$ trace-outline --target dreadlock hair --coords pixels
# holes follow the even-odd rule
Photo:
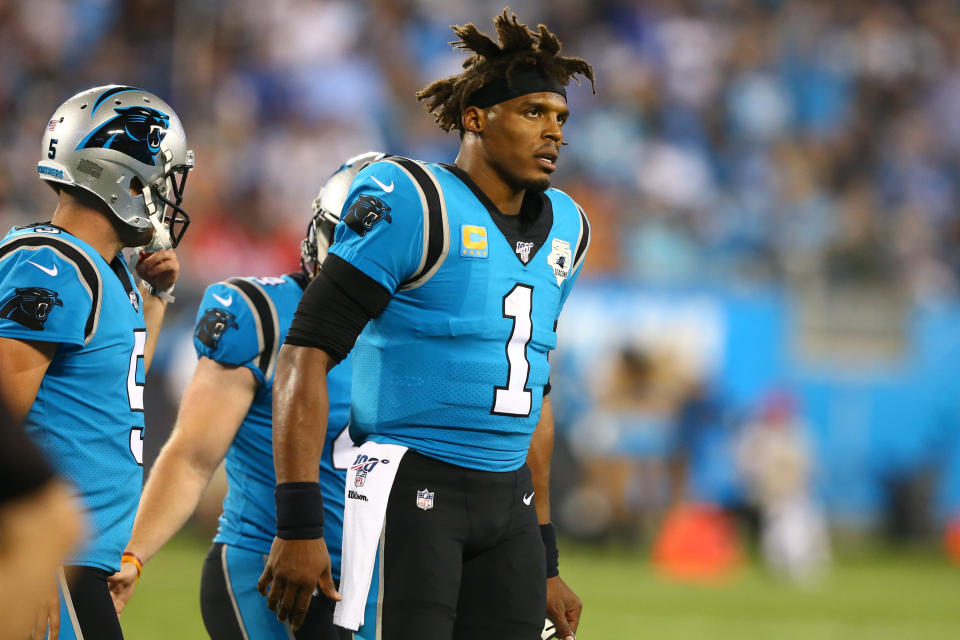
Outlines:
[[[416,94],[417,99],[424,101],[426,109],[435,116],[435,121],[444,131],[462,130],[461,116],[474,92],[493,80],[503,78],[510,82],[514,69],[533,67],[565,86],[572,77],[581,85],[576,73],[590,80],[592,89],[595,94],[593,68],[584,59],[560,56],[561,42],[545,25],[539,23],[536,34],[525,25],[519,23],[516,14],[505,8],[502,14],[494,18],[499,44],[481,32],[472,23],[452,28],[460,40],[449,43],[456,48],[474,53],[463,64],[465,71],[457,75],[433,82]]]

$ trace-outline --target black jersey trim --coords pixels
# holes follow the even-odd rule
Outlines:
[[[392,156],[384,159],[395,164],[407,173],[420,194],[424,212],[424,245],[420,265],[415,273],[399,285],[398,290],[408,290],[421,286],[439,269],[449,252],[449,228],[445,200],[439,183],[430,171],[420,163],[414,160],[400,156]]]
[[[136,300],[136,309],[139,310],[142,300],[132,275],[126,266],[122,256],[118,254],[109,264],[112,270],[117,277],[131,301]]]
[[[502,213],[487,195],[464,170],[454,164],[442,164],[442,166],[453,174],[470,189],[473,194],[487,210],[490,217],[510,245],[515,258],[525,266],[532,264],[541,247],[545,244],[552,230],[554,219],[552,202],[545,192],[534,192],[527,190],[524,195],[519,215],[509,215]],[[528,260],[524,263],[517,248],[517,241],[533,243]]]
[[[255,361],[257,366],[263,373],[266,379],[270,379],[275,365],[278,348],[279,325],[276,308],[268,294],[256,283],[243,278],[231,278],[225,283],[237,289],[246,300],[253,311],[258,334],[258,345],[260,352]]]
[[[19,235],[0,246],[0,262],[19,250],[34,250],[49,248],[73,265],[80,277],[81,282],[91,297],[91,308],[86,321],[84,331],[84,345],[88,344],[97,331],[100,313],[103,287],[100,272],[92,258],[81,249],[64,238],[41,233]]]
[[[584,259],[591,240],[591,230],[589,221],[585,213],[579,204],[575,204],[580,216],[580,232],[577,244],[577,247],[571,272],[574,273]]]

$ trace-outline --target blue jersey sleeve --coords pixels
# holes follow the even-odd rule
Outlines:
[[[396,291],[398,286],[417,272],[424,256],[424,227],[426,215],[425,204],[411,176],[397,164],[389,161],[382,161],[371,164],[360,172],[351,185],[330,251],[351,264],[392,293]]]
[[[0,257],[0,336],[12,338],[61,343],[83,346],[90,331],[90,323],[95,321],[93,303],[100,291],[91,291],[91,285],[81,274],[79,268],[52,247],[22,247]]]
[[[257,318],[243,297],[232,287],[224,283],[217,283],[207,288],[198,310],[193,340],[195,349],[199,357],[206,357],[226,365],[244,366],[250,369],[261,384],[265,382],[262,370],[255,364],[254,359],[262,352],[263,348],[259,341],[256,324]]]

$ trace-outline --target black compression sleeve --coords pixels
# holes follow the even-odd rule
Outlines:
[[[391,294],[378,283],[349,263],[331,253],[324,261],[321,269],[304,292],[285,340],[285,344],[310,347],[322,349],[337,362],[346,357],[366,323],[380,314],[390,301]]]
[[[53,478],[53,472],[42,454],[24,432],[21,426],[15,423],[4,415],[0,415],[0,504],[22,497],[46,485]]]

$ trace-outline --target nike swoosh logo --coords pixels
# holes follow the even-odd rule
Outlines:
[[[391,193],[394,189],[394,184],[392,180],[389,185],[386,185],[380,181],[374,176],[371,176],[372,180],[386,193]]]
[[[528,495],[524,495],[522,499],[522,500],[524,504],[529,506],[530,505],[535,492],[533,492]]]
[[[35,263],[29,260],[27,260],[28,263],[36,267],[48,275],[52,277],[58,275],[58,267],[55,263],[52,268],[45,267]]]
[[[232,293],[228,298],[223,298],[214,293],[213,296],[216,300],[225,306],[230,306],[232,303]]]

